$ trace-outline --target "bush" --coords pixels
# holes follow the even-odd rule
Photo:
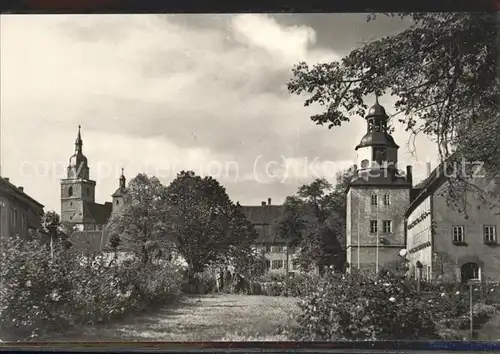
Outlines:
[[[298,325],[293,330],[294,337],[300,340],[354,340],[429,339],[438,338],[450,340],[463,338],[461,331],[470,327],[469,310],[469,292],[464,286],[445,284],[422,284],[422,293],[417,293],[416,282],[389,277],[373,278],[362,275],[353,275],[340,278],[329,275],[319,281],[315,291],[305,297],[300,307],[301,311],[297,319]],[[498,309],[494,304],[479,302],[474,306],[474,324],[477,329],[492,317]],[[493,297],[486,299],[485,295],[479,296],[478,288],[476,300],[494,303]],[[487,285],[487,292],[493,294],[497,289]]]
[[[216,280],[214,274],[208,270],[196,274],[190,278],[187,272],[184,272],[184,275],[182,277],[183,281],[182,290],[184,293],[191,294],[202,294],[202,295],[211,293],[216,290]]]
[[[338,278],[328,274],[320,281],[317,290],[305,297],[300,307],[301,311],[297,320],[298,324],[293,333],[297,340],[385,340],[430,339],[436,337],[436,330],[432,317],[432,303],[425,304],[426,299],[414,296],[413,290],[401,282],[394,279],[383,279],[374,280],[361,276],[353,276]]]
[[[67,250],[58,243],[54,245],[53,260],[50,248],[35,241],[16,239],[2,240],[0,277],[2,282],[0,301],[0,323],[3,337],[7,336],[13,339],[22,339],[35,338],[43,334],[58,331],[63,332],[74,324],[91,324],[108,320],[156,302],[167,302],[180,293],[181,281],[180,274],[176,267],[169,263],[143,265],[132,260],[121,264],[111,263],[99,255],[83,255],[73,251]]]

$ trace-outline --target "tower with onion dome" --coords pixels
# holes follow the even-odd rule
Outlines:
[[[399,251],[405,247],[404,226],[404,213],[410,202],[410,192],[412,184],[411,167],[407,167],[406,174],[397,169],[399,147],[395,142],[388,130],[388,122],[389,118],[384,108],[379,103],[377,98],[375,103],[368,111],[366,118],[366,132],[355,149],[357,153],[357,174],[352,180],[347,195],[346,244],[347,259],[350,271],[362,270],[377,273],[384,270],[392,270],[400,260]]]

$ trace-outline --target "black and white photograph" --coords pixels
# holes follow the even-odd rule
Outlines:
[[[452,12],[366,13],[104,14],[1,14],[0,25],[0,342],[274,342],[433,341],[500,341],[500,127],[499,24],[496,12]]]

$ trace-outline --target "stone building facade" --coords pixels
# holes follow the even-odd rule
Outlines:
[[[500,249],[498,243],[498,228],[500,224],[500,209],[494,205],[500,205],[495,193],[488,194],[492,199],[487,201],[480,197],[477,191],[467,191],[465,212],[449,206],[445,192],[449,182],[444,176],[446,162],[434,169],[430,176],[414,189],[419,193],[409,207],[406,213],[407,231],[407,244],[410,272],[411,276],[418,276],[418,271],[423,279],[431,280],[440,279],[450,282],[465,282],[471,279],[478,279],[482,281],[500,281]],[[498,188],[493,181],[478,177],[468,181],[488,193],[488,189]],[[416,266],[417,262],[423,265],[421,271]]]
[[[374,272],[392,268],[399,261],[399,251],[405,247],[405,234],[404,213],[410,201],[410,193],[412,182],[411,166],[403,173],[397,169],[399,147],[389,133],[387,124],[388,118],[384,108],[377,101],[374,106],[370,108],[366,117],[367,125],[367,132],[356,147],[357,155],[357,174],[351,182],[347,193],[346,232],[346,255],[350,270],[355,269]]]
[[[23,187],[17,187],[10,182],[9,178],[4,178],[0,177],[0,238],[12,237],[16,235],[23,237],[27,237],[30,231],[35,231],[41,229],[41,219],[43,215],[43,205],[25,193]]]

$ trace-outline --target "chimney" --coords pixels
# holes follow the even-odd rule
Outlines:
[[[407,182],[411,184],[412,186],[413,184],[413,179],[412,170],[412,166],[408,165],[406,168],[406,176]]]
[[[427,173],[427,177],[429,177],[431,173],[431,163],[429,162],[426,163]]]
[[[266,206],[266,202],[264,201],[262,201],[261,204],[262,206]]]
[[[268,205],[271,205],[271,198],[268,198]]]
[[[20,192],[24,192],[24,188],[21,186],[19,186],[18,189]]]

